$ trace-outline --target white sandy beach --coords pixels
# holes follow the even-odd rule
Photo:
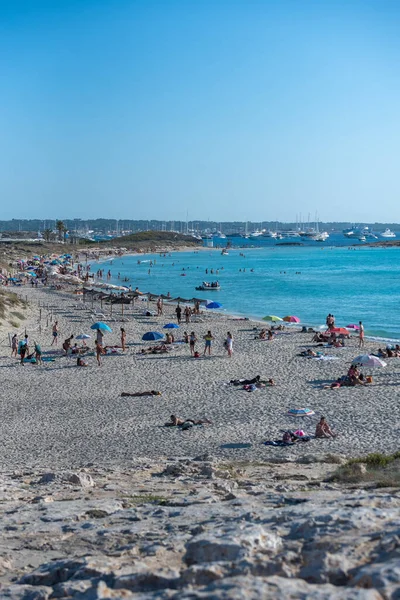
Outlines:
[[[326,390],[320,388],[346,372],[352,358],[359,354],[357,338],[350,340],[344,349],[324,349],[325,353],[339,360],[320,361],[297,356],[304,346],[310,346],[311,334],[287,331],[278,334],[272,342],[254,339],[253,322],[234,320],[230,317],[204,310],[198,321],[174,331],[180,340],[184,331],[195,331],[199,340],[210,328],[215,338],[212,357],[192,359],[187,344],[176,344],[170,354],[141,356],[136,353],[150,344],[140,341],[145,331],[162,331],[163,325],[172,320],[175,306],[164,304],[164,317],[143,317],[146,302],[142,302],[125,312],[125,321],[121,322],[121,306],[114,306],[115,321],[108,319],[109,307],[102,310],[114,332],[105,336],[105,344],[119,344],[119,328],[125,326],[129,349],[123,356],[104,356],[102,367],[98,367],[94,355],[88,358],[89,368],[77,368],[75,357],[64,357],[60,345],[70,334],[89,333],[93,319],[90,301],[84,307],[78,297],[65,292],[51,292],[45,288],[31,289],[26,286],[18,290],[30,301],[30,316],[25,324],[31,339],[39,340],[45,357],[52,341],[51,321],[57,319],[60,327],[59,354],[55,361],[38,366],[28,364],[23,367],[10,354],[7,337],[2,329],[0,368],[2,375],[1,413],[2,470],[24,466],[63,468],[90,464],[120,464],[138,457],[191,457],[207,452],[214,457],[255,460],[323,452],[341,453],[352,456],[374,451],[392,452],[398,448],[400,420],[398,413],[400,358],[388,359],[386,368],[373,371],[373,385]],[[262,442],[282,437],[282,430],[300,425],[308,433],[314,434],[317,416],[324,415],[339,434],[336,439],[311,441],[288,448],[266,447]],[[226,384],[231,379],[256,376],[273,377],[277,385],[250,393]],[[214,424],[207,426],[197,426],[187,431],[162,426],[171,414],[194,419],[208,417]],[[297,421],[285,414],[288,408],[308,407],[316,411],[316,417]],[[137,398],[121,397],[121,392],[140,392],[146,390],[160,390],[163,396]],[[223,345],[228,329],[232,332],[234,340],[233,358],[227,358]],[[221,447],[233,443],[252,444],[242,449]],[[38,330],[39,301],[42,307],[41,334]],[[376,343],[366,342],[366,349],[378,348]],[[203,351],[203,343],[198,342],[198,349]]]

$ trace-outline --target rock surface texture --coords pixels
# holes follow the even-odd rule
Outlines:
[[[400,598],[400,491],[396,489],[348,488],[327,482],[327,477],[341,461],[318,457],[308,463],[256,464],[231,462],[215,463],[209,455],[191,460],[138,461],[121,470],[89,467],[67,472],[18,471],[1,475],[0,598],[22,600],[78,599],[83,600],[110,599],[238,600],[281,599],[394,600]]]

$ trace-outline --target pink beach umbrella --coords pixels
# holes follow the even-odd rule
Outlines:
[[[300,323],[300,319],[296,316],[292,316],[294,315],[290,316],[285,316],[283,319],[283,321],[293,323]]]

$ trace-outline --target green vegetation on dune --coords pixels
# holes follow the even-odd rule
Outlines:
[[[26,317],[20,312],[12,309],[18,308],[24,310],[26,307],[26,303],[18,297],[15,293],[4,290],[0,290],[0,318],[5,319],[14,317],[14,319],[9,323],[14,327],[18,327],[18,323],[15,319],[15,317],[21,320],[22,320]]]
[[[346,484],[369,485],[373,485],[377,487],[400,487],[400,450],[392,454],[388,455],[377,453],[372,453],[364,457],[360,457],[351,459],[345,464],[337,469],[330,478],[330,481]]]
[[[110,240],[99,242],[100,245],[124,246],[144,243],[151,244],[155,244],[159,245],[160,243],[167,244],[194,245],[196,246],[202,243],[202,242],[189,235],[185,235],[172,232],[158,231],[145,231],[131,234]]]

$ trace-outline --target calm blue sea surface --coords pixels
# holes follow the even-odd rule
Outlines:
[[[102,264],[113,273],[111,283],[136,286],[143,292],[161,293],[188,298],[197,297],[216,300],[223,304],[223,309],[231,313],[259,318],[269,315],[297,315],[307,325],[319,326],[324,324],[329,311],[335,315],[337,324],[343,326],[363,320],[367,335],[387,338],[400,339],[399,305],[400,301],[400,248],[371,248],[360,245],[355,248],[332,246],[314,243],[302,247],[280,246],[268,243],[259,248],[230,248],[228,256],[223,256],[220,249],[214,249],[176,253],[164,257],[159,255],[127,256]],[[221,291],[201,292],[194,289],[203,282],[219,280]],[[157,262],[150,268],[150,260]],[[226,245],[228,240],[221,240],[221,244]]]

